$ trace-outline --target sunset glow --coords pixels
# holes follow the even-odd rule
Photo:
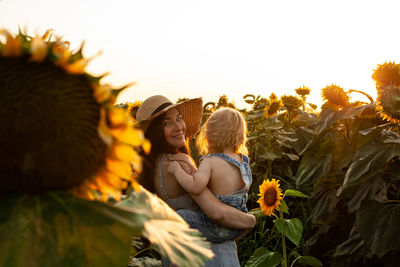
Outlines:
[[[311,90],[310,102],[321,105],[320,89],[333,83],[347,89],[361,90],[376,98],[376,91],[371,75],[376,66],[386,61],[400,62],[399,46],[400,37],[397,33],[399,3],[395,1],[225,1],[175,1],[138,1],[75,0],[67,1],[56,1],[0,0],[0,27],[17,33],[19,27],[33,34],[42,34],[51,27],[58,34],[71,41],[71,46],[78,48],[82,41],[86,41],[84,53],[89,57],[100,51],[104,52],[92,62],[88,70],[95,74],[112,72],[105,80],[115,86],[127,84],[133,81],[138,83],[121,94],[119,102],[142,100],[154,94],[163,94],[174,100],[183,97],[202,97],[207,101],[216,101],[220,95],[225,94],[240,106],[245,106],[242,96],[249,93],[266,96],[273,92],[279,96],[286,94],[295,94],[294,89],[303,85],[308,86]],[[360,99],[368,101],[361,94]]]

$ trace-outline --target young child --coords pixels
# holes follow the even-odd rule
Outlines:
[[[246,138],[247,127],[244,119],[240,112],[231,108],[223,108],[218,110],[211,115],[203,126],[197,139],[197,146],[201,154],[208,154],[200,159],[200,164],[196,173],[190,175],[185,172],[177,161],[173,161],[169,166],[168,171],[174,175],[181,186],[188,192],[192,194],[198,194],[204,190],[207,186],[216,196],[220,201],[248,213],[246,205],[247,197],[247,193],[252,181],[251,172],[249,165],[249,158],[247,157]],[[215,243],[234,239],[238,237],[242,234],[243,230],[224,228],[216,224],[203,213],[189,210],[179,210],[178,213],[194,228],[200,230],[206,238]]]

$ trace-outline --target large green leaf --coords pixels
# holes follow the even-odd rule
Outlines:
[[[386,164],[394,157],[400,154],[400,144],[392,143],[387,143],[385,141],[378,143],[374,142],[364,146],[357,151],[353,158],[353,162],[346,173],[343,185],[339,188],[337,192],[338,196],[346,189],[352,186],[356,185],[381,171]]]
[[[291,219],[278,219],[274,220],[274,223],[276,228],[279,232],[284,234],[290,240],[296,245],[300,245],[299,244],[302,234],[303,229],[303,225],[302,223],[299,219],[295,218]]]
[[[245,266],[248,267],[264,267],[268,266],[269,267],[273,267],[278,266],[281,262],[282,258],[280,254],[276,252],[272,252],[267,249],[268,248],[262,247],[258,247],[254,252],[248,261],[246,262]]]
[[[353,108],[355,107],[348,106],[339,111],[335,111],[327,113],[326,112],[327,116],[321,120],[319,125],[318,128],[318,133],[320,133],[334,124],[340,120],[345,119],[349,119],[355,117],[365,109],[375,107],[375,105],[373,104],[369,104],[361,106]]]
[[[321,260],[320,262],[317,258],[310,256],[300,256],[297,261],[303,265],[317,267],[323,266]]]
[[[400,233],[399,229],[400,215],[400,203],[380,203],[372,200],[364,202],[356,216],[356,224],[360,235],[367,244],[370,249],[380,257],[391,251],[400,249]]]
[[[118,207],[99,202],[84,200],[63,192],[51,192],[39,195],[20,195],[2,199],[0,203],[0,266],[91,266],[126,266],[129,260],[132,237],[142,235],[148,238],[158,246],[162,254],[170,258],[172,262],[180,266],[201,266],[208,258],[212,257],[212,252],[208,249],[209,245],[200,235],[198,231],[189,228],[187,224],[173,211],[166,204],[143,189],[140,193],[134,192],[128,202],[132,208],[124,207],[122,202]]]
[[[146,220],[145,216],[99,202],[89,201],[77,198],[65,192],[51,192],[40,195],[20,195],[3,198],[0,202],[0,265],[9,267],[18,266],[99,266],[126,266],[129,259],[131,237],[140,235]]]
[[[308,198],[308,196],[301,192],[296,190],[291,189],[287,189],[284,194],[284,198],[286,196],[299,197]]]
[[[316,146],[306,152],[300,163],[299,167],[296,174],[297,179],[296,184],[300,186],[317,178],[323,176],[329,172],[331,168],[332,156],[332,152],[334,148],[334,143],[332,140],[326,139],[320,146]]]
[[[260,145],[258,147],[258,157],[262,159],[269,160],[273,160],[282,158],[283,156],[284,155],[282,150],[277,146],[276,145],[269,149],[266,146]]]
[[[359,209],[363,200],[367,199],[371,200],[376,200],[380,202],[387,200],[387,190],[389,185],[386,183],[381,174],[378,174],[377,177],[369,180],[361,184],[353,189],[353,190],[346,195],[350,195],[350,199],[348,202],[348,212],[353,213]]]
[[[366,245],[364,240],[360,237],[359,233],[356,229],[354,225],[353,228],[348,239],[337,247],[333,256],[336,257],[351,255],[355,256],[356,255],[360,256],[361,255],[367,255],[369,249]]]
[[[137,213],[143,215],[147,219],[144,225],[143,235],[151,241],[159,250],[162,255],[170,259],[170,261],[178,266],[187,267],[200,266],[204,264],[207,260],[213,256],[213,252],[209,249],[210,243],[206,241],[197,230],[189,228],[185,221],[181,217],[159,198],[148,192],[143,189],[141,193],[134,192],[126,199],[118,203],[117,206],[127,207]]]
[[[336,196],[336,190],[334,189],[329,189],[324,187],[320,187],[315,191],[311,197],[312,201],[315,202],[312,212],[311,217],[313,223],[315,223],[321,219],[323,219],[331,215],[340,199]]]

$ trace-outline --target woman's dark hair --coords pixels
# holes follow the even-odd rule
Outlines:
[[[151,192],[155,193],[155,191],[153,179],[155,170],[157,169],[156,162],[158,156],[163,153],[167,153],[174,154],[179,152],[187,154],[190,156],[188,142],[185,142],[185,146],[182,147],[177,150],[173,147],[169,145],[165,138],[162,123],[165,116],[165,112],[152,121],[145,133],[145,137],[151,142],[151,149],[150,153],[146,155],[142,152],[141,154],[143,158],[143,168],[139,178],[139,183],[144,187]]]

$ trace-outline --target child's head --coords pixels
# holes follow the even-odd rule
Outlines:
[[[227,148],[232,148],[234,152],[247,154],[246,142],[247,126],[245,120],[240,112],[231,108],[222,108],[211,114],[211,115],[202,127],[196,143],[200,153],[202,154],[223,152]]]

